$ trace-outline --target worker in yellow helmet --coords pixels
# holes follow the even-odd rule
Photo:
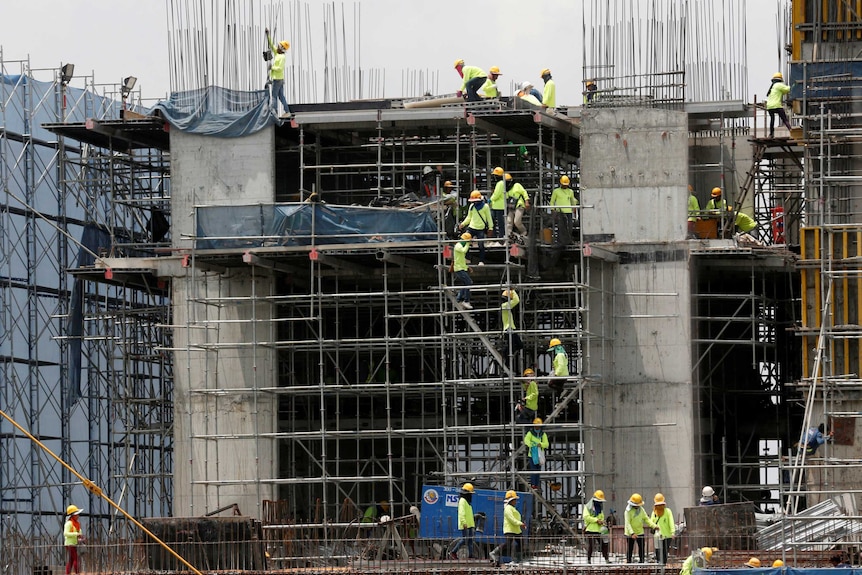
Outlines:
[[[758,569],[760,569],[762,566],[760,559],[756,557],[751,557],[744,565],[749,568]]]
[[[573,190],[570,186],[571,181],[568,175],[562,175],[559,180],[560,186],[553,190],[550,201],[550,206],[556,231],[557,243],[563,245],[571,244],[573,224],[576,215],[575,213],[578,203]]]
[[[526,432],[523,442],[528,451],[527,456],[527,469],[534,472],[542,470],[545,462],[545,451],[549,446],[549,442],[547,434],[542,429],[543,420],[537,417],[533,421],[533,427]],[[533,472],[530,476],[530,483],[532,488],[536,490],[540,489],[540,475]]]
[[[450,551],[450,559],[457,560],[458,558],[457,552],[462,546],[466,544],[468,552],[468,559],[474,559],[474,545],[475,523],[474,515],[472,505],[472,497],[474,493],[474,487],[472,483],[467,482],[462,485],[458,505],[458,528],[461,532],[462,536]]]
[[[526,378],[522,381],[523,395],[516,407],[517,416],[516,423],[530,423],[535,420],[538,407],[539,394],[538,385],[535,378],[535,372],[532,368],[528,368],[523,371],[523,377]]]
[[[539,73],[544,82],[544,85],[541,102],[543,107],[552,109],[556,107],[556,90],[555,83],[552,77],[550,69],[546,68]]]
[[[77,548],[79,543],[83,543],[84,539],[80,522],[79,517],[83,510],[72,504],[67,507],[66,512],[67,519],[64,525],[63,538],[64,536],[64,545],[67,551],[68,559],[65,572],[68,575],[74,570],[75,574],[79,574],[80,570],[78,554]]]
[[[657,526],[655,537],[655,557],[658,564],[666,564],[671,540],[674,536],[676,531],[672,510],[667,505],[663,493],[657,493],[654,497],[654,506],[652,514],[650,518]]]
[[[583,103],[587,105],[591,104],[595,99],[597,92],[597,85],[595,79],[586,79],[585,82],[585,86]]]
[[[455,244],[454,251],[452,268],[456,285],[464,286],[457,292],[456,299],[456,303],[460,303],[463,308],[472,309],[470,301],[470,287],[473,283],[468,270],[469,270],[466,257],[471,246],[472,236],[469,232],[465,232],[460,236],[460,240]]]
[[[503,552],[508,550],[513,558],[513,562],[519,562],[521,557],[522,551],[520,540],[522,531],[526,526],[522,519],[520,511],[516,507],[519,497],[515,491],[509,490],[505,495],[503,526],[503,532],[506,539],[504,543],[493,549],[489,554],[491,562],[496,566],[500,566],[500,558]]]
[[[582,515],[587,541],[587,564],[591,563],[591,559],[593,551],[594,545],[599,544],[602,555],[605,559],[605,563],[610,563],[609,554],[609,539],[606,540],[609,530],[605,522],[605,516],[603,510],[603,505],[605,501],[605,496],[603,490],[596,490],[590,500],[584,507]]]
[[[502,75],[498,66],[492,66],[489,71],[488,77],[481,89],[485,98],[498,98],[500,95],[496,83],[498,77]]]
[[[557,394],[561,393],[570,374],[569,369],[569,362],[566,350],[559,338],[551,338],[547,351],[553,354],[552,364],[554,377],[548,383],[550,389]]]
[[[718,549],[713,547],[704,547],[699,549],[695,549],[691,554],[684,562],[679,575],[692,575],[694,568],[706,568],[713,555]]]
[[[478,92],[481,87],[485,84],[488,76],[484,70],[475,66],[467,66],[462,58],[455,61],[454,68],[463,79],[461,87],[457,94],[460,97],[464,97],[468,102],[479,101],[482,99]]]
[[[290,115],[290,110],[285,95],[284,84],[285,78],[286,52],[290,47],[290,43],[286,41],[281,41],[276,45],[270,35],[270,31],[266,27],[265,32],[266,39],[270,46],[272,52],[274,53],[270,64],[269,76],[271,83],[271,106],[274,113],[278,116],[278,102],[281,102],[284,109],[283,114]]]
[[[645,548],[644,525],[656,530],[657,526],[650,518],[643,509],[643,499],[640,494],[634,493],[629,499],[624,513],[625,523],[624,531],[627,541],[627,563],[632,563],[632,558],[634,547],[637,544],[640,564],[645,562]]]
[[[510,349],[512,354],[517,354],[523,347],[523,343],[516,329],[514,310],[521,301],[516,290],[512,289],[504,289],[502,293],[501,315],[502,331],[500,342],[496,348],[510,367],[517,364],[517,357],[513,357],[511,362],[509,361]],[[528,422],[534,418],[538,403],[538,387],[536,383],[535,402],[529,402],[525,400],[531,396],[531,390],[525,388],[525,399],[519,404],[528,407],[534,403],[533,414],[523,414],[524,422]],[[519,419],[523,413],[519,411]]]
[[[506,208],[506,186],[505,173],[502,167],[498,166],[493,169],[491,180],[494,185],[494,189],[489,201],[494,230],[494,234],[496,238],[504,238],[506,226],[505,212]],[[488,247],[499,247],[503,244],[492,242]]]
[[[787,115],[784,109],[783,97],[790,92],[790,87],[783,82],[783,74],[777,71],[772,77],[771,84],[766,96],[766,108],[770,118],[769,137],[774,138],[774,128],[775,118],[777,115],[789,132],[791,129]]]
[[[513,226],[521,236],[527,236],[527,230],[523,223],[523,218],[524,212],[530,208],[529,195],[523,186],[513,178],[510,174],[506,173],[505,178],[507,190],[507,204],[506,208],[507,212],[507,233],[512,233]]]

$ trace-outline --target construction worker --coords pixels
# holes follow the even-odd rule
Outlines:
[[[751,568],[761,568],[762,566],[760,559],[756,557],[751,557],[745,564],[746,567]]]
[[[772,563],[772,568],[782,568],[784,567],[784,563],[781,559],[777,559]]]
[[[529,80],[525,80],[522,84],[517,96],[522,100],[527,102],[534,106],[538,107],[542,107],[541,95],[534,87],[534,86]]]
[[[490,206],[491,214],[494,226],[495,237],[499,238],[503,238],[506,227],[505,223],[506,197],[506,175],[502,167],[498,166],[493,169],[492,175],[492,179],[495,183],[493,192],[490,197]],[[492,244],[488,246],[499,247],[499,244]],[[510,180],[512,175],[508,175]]]
[[[643,499],[640,494],[634,493],[627,502],[627,506],[624,513],[625,522],[624,533],[627,539],[627,563],[632,563],[632,558],[634,547],[637,544],[640,563],[645,563],[645,557],[644,524],[654,530],[657,526],[646,513],[643,508]]]
[[[503,303],[501,305],[502,332],[501,343],[498,349],[504,358],[508,358],[511,349],[512,353],[516,353],[523,348],[523,344],[516,330],[513,310],[519,304],[520,300],[519,296],[514,289],[507,289],[502,292]],[[535,414],[528,416],[527,422],[534,417]],[[538,401],[538,388],[536,391],[536,401]]]
[[[68,558],[65,570],[66,575],[70,575],[73,568],[75,573],[79,575],[80,569],[77,545],[84,542],[79,517],[83,510],[72,504],[67,507],[66,512],[67,519],[64,525],[64,545],[67,551]]]
[[[447,238],[451,240],[459,238],[461,234],[456,217],[456,213],[459,209],[458,204],[458,195],[453,183],[448,180],[443,183],[443,229],[445,230]]]
[[[783,100],[784,96],[790,92],[790,87],[783,82],[783,74],[777,71],[772,77],[771,84],[766,96],[766,108],[770,118],[769,137],[774,139],[774,127],[776,114],[789,132],[791,129],[787,115],[784,109]]]
[[[458,97],[465,97],[468,102],[480,101],[482,99],[478,92],[480,88],[484,85],[487,79],[487,73],[483,70],[475,66],[465,66],[464,59],[457,59],[454,64],[456,70],[463,80],[460,90],[457,93]]]
[[[578,206],[578,200],[575,198],[573,189],[570,188],[570,178],[566,175],[562,175],[559,180],[560,186],[553,190],[550,201],[551,210],[557,234],[558,243],[565,245],[571,243],[575,208]]]
[[[689,184],[688,187],[689,194],[688,203],[688,233],[690,238],[695,237],[695,222],[699,219],[701,207],[700,206],[699,201],[695,193],[693,186]]]
[[[498,98],[500,95],[496,83],[497,78],[502,75],[498,66],[492,66],[489,70],[489,74],[487,79],[481,88],[485,98]]]
[[[663,494],[657,493],[654,497],[654,507],[650,520],[657,525],[655,541],[655,556],[657,564],[666,564],[667,560],[670,543],[676,532],[676,528],[672,511],[667,505]]]
[[[587,542],[587,564],[591,563],[591,559],[594,545],[598,542],[603,557],[606,563],[610,563],[609,556],[609,541],[606,541],[606,534],[610,532],[606,525],[603,509],[603,504],[605,501],[605,496],[603,490],[596,490],[591,499],[584,507],[582,515]]]
[[[820,446],[827,442],[832,440],[835,435],[831,432],[825,435],[825,427],[822,423],[816,427],[812,426],[808,428],[801,442],[805,445],[806,455],[811,456],[815,455]],[[797,449],[799,444],[796,444]]]
[[[539,73],[544,82],[544,86],[541,101],[543,107],[552,109],[556,107],[556,90],[555,83],[552,77],[550,69],[546,68]]]
[[[516,408],[517,414],[516,423],[526,423],[535,422],[538,405],[539,394],[537,382],[535,380],[535,372],[532,368],[528,368],[523,371],[523,377],[529,378],[522,382],[523,391],[523,395]]]
[[[422,170],[422,185],[421,189],[426,197],[433,198],[438,195],[438,187],[440,183],[436,174],[430,165],[425,165]]]
[[[543,420],[537,417],[533,421],[533,427],[525,435],[523,442],[528,450],[528,470],[533,471],[540,471],[544,465],[545,459],[544,451],[549,448],[549,441],[547,435],[542,429]],[[532,489],[538,490],[540,487],[540,476],[537,474],[530,474],[530,482]]]
[[[494,224],[491,215],[490,207],[479,190],[473,190],[468,200],[470,204],[466,216],[459,226],[459,229],[467,228],[467,232],[475,239],[479,239],[479,260],[478,265],[485,265],[485,244],[484,240],[486,233],[492,233]]]
[[[705,547],[699,549],[695,549],[691,554],[684,562],[679,575],[692,575],[694,568],[705,568],[713,555],[717,548]]]
[[[465,232],[460,237],[454,248],[453,262],[452,267],[456,285],[460,285],[465,286],[457,292],[456,298],[456,302],[461,304],[465,309],[472,309],[470,302],[470,287],[473,283],[469,273],[466,257],[471,245],[472,236],[469,232]]]
[[[706,206],[706,211],[712,216],[721,216],[727,209],[727,205],[726,201],[722,199],[722,190],[718,187],[714,187],[711,192],[711,198]]]
[[[740,244],[746,244],[750,245],[763,246],[763,243],[754,237],[750,232],[754,230],[758,225],[755,219],[742,211],[738,211],[735,218],[735,226],[739,231],[735,234],[734,239]]]
[[[567,353],[560,339],[554,338],[550,340],[547,351],[553,353],[553,360],[552,362],[554,378],[549,381],[549,386],[554,392],[558,394],[562,392],[564,388],[566,380],[569,376],[569,363]]]
[[[514,562],[519,562],[521,553],[522,552],[520,542],[521,534],[526,525],[522,520],[521,515],[516,507],[516,503],[519,497],[515,491],[509,490],[505,495],[503,526],[503,531],[505,538],[505,542],[492,550],[489,554],[491,562],[496,566],[500,566],[500,559],[504,550],[510,552]]]
[[[468,550],[468,558],[473,560],[475,526],[475,522],[472,504],[472,497],[474,493],[474,487],[472,483],[467,482],[462,485],[458,505],[458,527],[462,535],[450,552],[450,559],[458,560],[457,551],[466,543]]]
[[[702,490],[702,496],[698,503],[699,506],[706,506],[720,504],[721,502],[718,496],[712,487],[707,485]]]
[[[595,98],[597,91],[597,87],[596,83],[594,79],[589,79],[585,81],[584,104],[589,104],[593,102]]]
[[[522,222],[524,213],[530,206],[529,197],[526,191],[519,182],[515,182],[511,175],[506,172],[505,177],[507,188],[507,235],[511,234],[513,225],[521,236],[526,236],[527,230]]]
[[[272,92],[271,101],[271,106],[274,113],[278,116],[278,102],[281,102],[284,109],[283,115],[290,115],[289,107],[285,97],[284,88],[286,60],[286,52],[290,47],[289,41],[280,41],[277,46],[270,35],[270,31],[266,27],[265,32],[266,39],[270,46],[271,50],[274,54],[270,64],[269,76],[271,81],[271,88]]]
[[[382,500],[373,504],[366,508],[361,521],[363,523],[376,523],[379,517],[383,516],[389,512],[390,506],[388,501]]]

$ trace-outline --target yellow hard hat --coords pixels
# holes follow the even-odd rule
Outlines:
[[[745,564],[746,566],[754,568],[760,568],[761,566],[761,562],[759,558],[755,557],[751,557]]]
[[[462,240],[468,240],[466,241],[472,240],[472,234],[468,232],[465,232],[460,236]]]
[[[479,190],[475,190],[471,192],[471,193],[468,201],[473,202],[484,200],[482,194]]]
[[[507,502],[513,500],[519,499],[519,497],[515,491],[513,490],[508,490],[505,495],[505,499]]]
[[[772,567],[775,568],[779,568],[784,567],[784,563],[781,559],[777,559],[773,562]]]
[[[461,489],[463,492],[472,493],[474,492],[474,487],[472,483],[468,482],[463,484]]]
[[[504,171],[502,167],[498,166],[493,169],[493,175],[498,176],[504,176]]]
[[[548,351],[550,351],[554,349],[554,347],[561,345],[561,341],[557,338],[550,339]]]
[[[714,187],[711,192],[711,196],[713,197],[717,197],[721,195],[721,189],[718,187]]]
[[[443,186],[446,188],[450,188],[454,187],[454,185],[450,180],[449,182],[448,180],[444,182]]]
[[[550,69],[546,68],[540,72],[540,77],[542,77],[546,75],[551,75],[551,73]]]
[[[690,183],[688,186],[688,191],[690,192],[694,192],[694,189],[692,185]]]
[[[279,45],[285,51],[290,49],[290,43],[287,41],[281,41],[280,43],[279,41]]]
[[[504,174],[504,178],[506,181],[510,181],[513,179],[510,173],[506,173]]]
[[[534,370],[531,368],[526,368],[523,372],[523,376],[531,376],[535,374]]]
[[[643,503],[643,499],[641,495],[637,493],[634,493],[630,498],[629,503],[636,506],[641,506]]]
[[[596,490],[594,493],[593,498],[598,501],[604,502],[605,500],[605,495],[603,491],[604,490]]]
[[[654,497],[654,505],[666,505],[665,496],[661,493],[657,493]]]
[[[541,425],[543,424],[543,420],[541,418],[537,417],[533,420],[533,424],[536,425]]]
[[[489,70],[490,73],[497,75],[502,75],[498,66],[492,66]]]
[[[502,297],[508,298],[509,296],[510,298],[510,290],[507,289],[502,291]]]
[[[465,63],[463,59],[457,59],[454,63],[454,67],[456,68],[460,66],[463,66]]]
[[[73,504],[74,505],[69,505],[66,510],[66,514],[67,516],[80,514],[82,510]]]
[[[773,74],[772,79],[778,79],[783,80],[783,73],[779,72],[777,72]]]
[[[591,79],[587,79],[585,83],[587,87],[588,86],[593,85],[595,84],[595,80]]]
[[[562,175],[559,181],[561,185],[569,185],[570,183],[570,178],[566,175]]]
[[[711,558],[713,554],[716,549],[715,549],[711,547],[705,547],[701,548],[701,550],[702,554],[703,552],[704,557],[707,561],[711,560]]]

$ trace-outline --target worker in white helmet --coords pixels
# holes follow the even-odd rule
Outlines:
[[[521,88],[517,95],[520,99],[534,106],[538,107],[542,107],[541,94],[534,87],[534,86],[528,79],[521,83]]]
[[[707,485],[702,490],[702,496],[699,502],[699,506],[706,506],[720,504],[721,502],[718,496],[712,487]]]

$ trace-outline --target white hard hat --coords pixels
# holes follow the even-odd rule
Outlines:
[[[705,497],[711,497],[714,495],[714,491],[712,487],[710,486],[705,486],[702,490],[702,496]]]
[[[534,87],[532,83],[528,80],[526,80],[521,84],[521,89],[525,91],[530,89]]]
[[[422,171],[423,175],[426,175],[432,172],[432,170],[431,166],[425,166]]]

